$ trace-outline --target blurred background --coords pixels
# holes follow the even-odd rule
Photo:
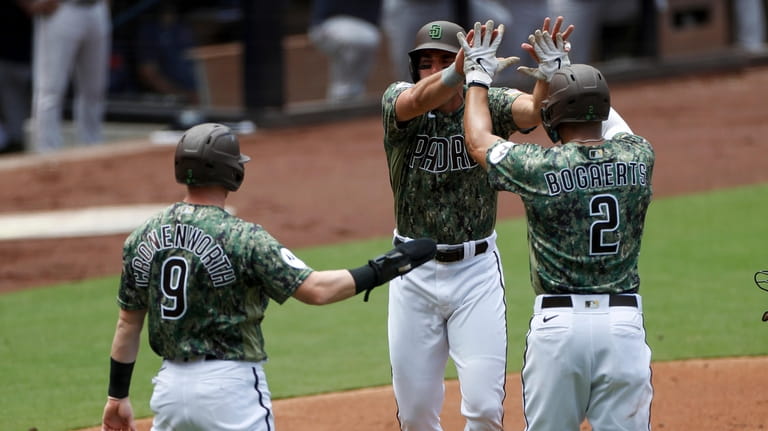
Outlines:
[[[523,64],[531,62],[518,48],[526,35],[541,25],[542,17],[564,15],[567,24],[574,24],[572,61],[593,63],[607,75],[609,82],[739,68],[766,61],[766,0],[334,0],[286,0],[280,1],[228,0],[111,0],[112,36],[106,121],[161,123],[178,130],[203,119],[234,122],[249,121],[260,127],[291,125],[379,112],[380,95],[391,81],[410,79],[403,71],[416,29],[403,16],[420,25],[435,19],[450,19],[468,28],[471,22],[493,18],[506,24],[508,29],[500,55],[519,55]],[[534,83],[510,69],[499,83],[528,90]],[[356,80],[360,82],[349,88],[337,87]],[[66,107],[65,116],[71,117],[71,109]]]

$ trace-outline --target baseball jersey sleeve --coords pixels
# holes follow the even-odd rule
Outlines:
[[[533,144],[517,144],[500,138],[489,150],[486,158],[490,182],[495,189],[513,192],[522,196],[547,195],[543,182],[539,181],[540,177],[539,173],[549,161],[546,148]]]
[[[135,260],[134,248],[133,244],[139,243],[139,234],[145,230],[141,227],[129,235],[124,243],[122,255],[123,263],[122,271],[117,299],[118,304],[122,309],[129,310],[142,310],[148,308],[148,286],[147,279],[140,272],[139,268],[134,266]]]
[[[391,145],[397,146],[400,145],[405,145],[410,141],[406,138],[418,127],[418,123],[414,121],[403,122],[401,123],[397,121],[395,107],[397,98],[406,90],[412,87],[415,84],[401,81],[390,84],[382,96],[382,119],[385,136],[384,140]]]
[[[521,91],[515,89],[502,87],[490,87],[488,94],[488,103],[491,114],[492,126],[492,131],[495,135],[507,138],[515,132],[520,131],[524,133],[529,133],[532,129],[521,130],[514,121],[513,115],[512,106],[519,96],[523,94]]]
[[[252,247],[249,247],[250,257],[246,257],[242,264],[246,267],[251,267],[244,271],[252,281],[253,284],[261,284],[264,294],[279,303],[284,303],[313,271],[289,249],[280,243],[263,228],[254,226],[254,237],[249,241]]]

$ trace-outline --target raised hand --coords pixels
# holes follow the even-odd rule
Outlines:
[[[560,30],[563,21],[563,17],[558,17],[550,34],[549,27],[551,22],[550,18],[546,18],[541,29],[537,29],[528,39],[528,43],[522,44],[522,48],[530,53],[531,55],[539,64],[539,68],[519,67],[518,71],[529,75],[539,80],[549,82],[554,73],[562,67],[570,64],[570,60],[568,56],[570,49],[570,43],[566,40],[574,30],[574,26],[570,25],[562,34]]]
[[[503,24],[494,30],[494,24],[493,20],[488,20],[484,26],[477,22],[467,36],[462,32],[457,33],[457,37],[462,47],[464,54],[464,67],[465,81],[468,85],[477,84],[489,87],[496,73],[502,70],[510,65],[519,61],[518,57],[497,58],[496,53],[504,35],[504,28]]]

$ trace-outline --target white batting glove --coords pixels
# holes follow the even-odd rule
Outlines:
[[[554,40],[548,31],[542,31],[537,29],[534,34],[530,35],[528,39],[538,57],[539,64],[538,68],[518,67],[518,71],[531,76],[538,80],[549,82],[556,71],[563,67],[571,64],[568,54],[570,48],[570,44],[563,40],[562,33],[557,33]]]
[[[500,59],[496,57],[496,52],[501,42],[504,32],[504,28],[503,24],[498,27],[496,38],[492,40],[492,35],[494,28],[494,21],[488,20],[485,25],[485,34],[482,34],[482,26],[480,22],[474,23],[474,35],[473,46],[470,46],[466,39],[466,35],[462,32],[457,33],[457,37],[464,51],[464,71],[466,84],[479,84],[489,88],[496,73],[502,70],[510,65],[519,61],[519,57],[509,57]]]

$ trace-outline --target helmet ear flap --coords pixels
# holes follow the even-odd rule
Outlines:
[[[236,186],[238,189],[244,179],[244,169],[240,168],[242,169],[233,169],[233,174],[234,180],[236,184]]]

